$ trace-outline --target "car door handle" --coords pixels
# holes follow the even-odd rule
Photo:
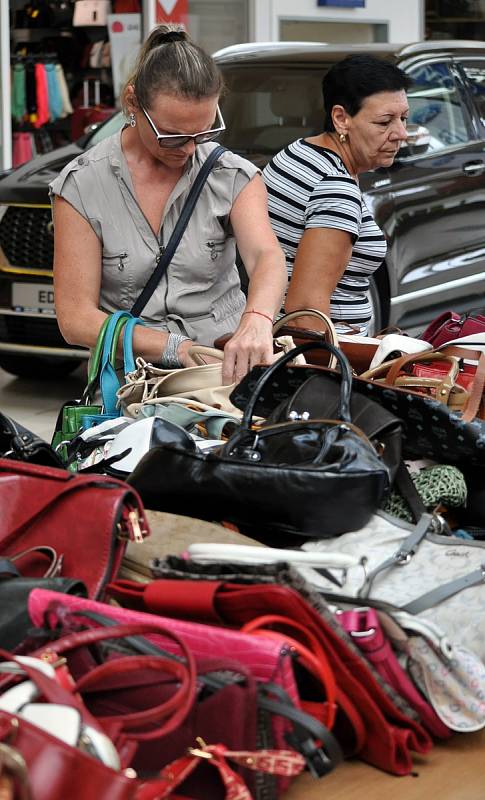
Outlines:
[[[462,170],[466,175],[482,175],[485,171],[485,162],[481,160],[472,161],[468,162],[463,165]]]

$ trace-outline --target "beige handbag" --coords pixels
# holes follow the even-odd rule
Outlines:
[[[195,344],[188,351],[191,358],[196,362],[196,366],[172,370],[160,369],[146,362],[140,357],[136,360],[137,370],[126,375],[127,382],[117,393],[118,399],[125,415],[135,417],[139,416],[141,405],[153,404],[162,399],[166,402],[191,403],[203,404],[205,408],[212,407],[229,413],[240,419],[242,415],[242,411],[233,406],[229,398],[236,384],[223,385],[222,380],[222,363],[224,356],[223,352],[211,347]],[[275,358],[295,347],[291,336],[284,336],[276,340],[280,348]],[[208,358],[212,360],[217,359],[216,363],[207,363]]]
[[[193,367],[171,370],[164,370],[147,363],[140,356],[136,361],[137,369],[126,376],[127,383],[118,390],[118,399],[125,414],[129,416],[137,416],[136,412],[140,404],[151,404],[162,398],[166,401],[173,397],[187,401],[196,401],[241,417],[241,412],[230,403],[229,397],[236,384],[224,385],[222,381],[222,362],[223,354],[213,349],[194,345],[189,351],[189,355],[200,362],[202,355],[220,357],[220,362],[209,364],[202,362]]]

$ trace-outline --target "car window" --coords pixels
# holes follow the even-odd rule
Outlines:
[[[107,120],[104,124],[97,128],[87,142],[86,147],[94,146],[106,138],[120,130],[126,122],[123,112],[118,112]]]
[[[252,67],[223,67],[224,78],[228,91],[222,102],[222,107],[227,128],[220,142],[232,150],[247,152],[274,153],[296,139],[318,133],[323,129],[323,103],[321,91],[322,77],[329,65],[322,64],[318,69],[307,68],[301,69],[259,65]]]
[[[408,73],[413,80],[413,84],[408,93],[408,98],[410,110],[409,123],[426,126],[430,133],[430,142],[429,149],[434,151],[457,144],[466,143],[469,139],[468,131],[459,94],[453,76],[447,63],[428,63],[412,68]]]
[[[464,70],[469,81],[472,95],[483,124],[485,124],[485,60],[461,62],[461,65]]]

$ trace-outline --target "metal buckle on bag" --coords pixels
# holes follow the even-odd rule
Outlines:
[[[407,553],[400,550],[396,552],[394,557],[397,566],[402,566],[407,565],[411,560],[413,554],[414,556],[414,551]]]
[[[306,411],[304,411],[300,413],[295,410],[292,410],[288,415],[288,419],[294,422],[297,421],[306,421],[310,419],[310,412]]]
[[[1,774],[11,778],[19,783],[21,787],[23,800],[31,800],[32,796],[30,788],[27,763],[19,751],[4,743],[0,743],[0,768]]]
[[[126,540],[134,541],[137,543],[143,543],[144,539],[148,534],[147,530],[141,526],[141,518],[137,509],[130,509],[125,517],[117,524],[118,538]]]
[[[205,759],[213,759],[213,754],[205,749],[207,746],[206,742],[200,737],[196,737],[196,741],[199,746],[198,748],[189,747],[186,752],[190,755]]]
[[[261,455],[256,449],[258,445],[260,436],[259,433],[255,433],[255,438],[250,446],[246,446],[240,447],[236,446],[230,453],[231,457],[234,455],[252,461],[261,461]]]

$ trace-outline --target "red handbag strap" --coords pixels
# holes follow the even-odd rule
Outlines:
[[[241,628],[241,632],[273,637],[289,644],[294,650],[305,667],[322,685],[326,701],[318,704],[323,712],[322,717],[318,719],[328,728],[332,729],[335,719],[337,705],[336,701],[337,691],[335,676],[324,650],[316,638],[304,625],[282,616],[276,615],[264,615],[248,622]],[[285,633],[288,629],[310,641],[313,651],[292,636]],[[281,630],[273,630],[267,626],[278,626]]]
[[[172,732],[184,721],[194,704],[196,691],[195,678],[183,663],[161,656],[139,655],[118,658],[105,662],[80,678],[76,683],[75,690],[80,692],[108,690],[119,687],[115,678],[122,677],[124,686],[129,685],[130,673],[153,671],[163,682],[167,673],[177,681],[178,687],[171,697],[162,703],[151,708],[119,715],[97,716],[107,724],[120,723],[120,732],[137,741],[154,739]],[[139,729],[148,726],[157,726],[148,731]]]
[[[32,681],[39,691],[40,694],[49,702],[73,707],[80,711],[85,718],[87,712],[81,700],[59,683],[46,675],[41,669],[24,662],[6,650],[0,649],[0,658],[18,665],[27,678]],[[40,658],[37,655],[33,655],[34,658]],[[9,674],[4,672],[0,674],[1,675]]]

